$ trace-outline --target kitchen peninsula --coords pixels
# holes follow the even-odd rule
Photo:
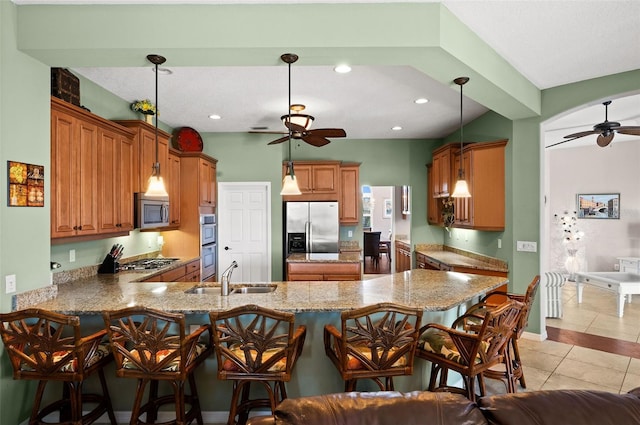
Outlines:
[[[341,311],[384,302],[391,302],[425,309],[423,323],[435,322],[448,325],[482,295],[504,284],[506,278],[453,272],[414,269],[410,271],[383,276],[369,280],[347,281],[311,281],[234,284],[234,286],[277,285],[276,291],[268,293],[220,295],[217,284],[185,282],[139,282],[131,278],[132,273],[124,272],[114,275],[100,275],[85,278],[59,285],[56,298],[30,306],[80,316],[83,327],[99,329],[104,326],[101,315],[104,310],[113,310],[135,305],[141,305],[166,311],[186,313],[188,324],[208,323],[208,312],[231,309],[248,303],[296,313],[296,323],[307,325],[307,337],[301,357],[287,389],[290,397],[342,392],[344,383],[324,353],[322,331],[325,324],[339,325]],[[223,411],[227,409],[231,392],[227,385],[216,380],[214,365],[209,365],[197,375],[201,392],[201,403],[205,411]],[[430,370],[421,362],[417,362],[413,376],[399,377],[395,383],[398,390],[405,391],[426,389]],[[128,407],[133,388],[123,388],[130,383],[118,383],[120,389],[114,399],[115,408],[122,410]],[[213,291],[203,294],[185,293],[196,285],[214,287]],[[362,389],[366,389],[368,382],[363,382]],[[216,362],[213,356],[207,363]]]

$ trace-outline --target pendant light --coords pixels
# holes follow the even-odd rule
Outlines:
[[[463,85],[469,81],[469,77],[459,77],[454,80],[454,83],[460,86],[460,166],[458,172],[458,179],[456,182],[452,196],[454,198],[470,198],[471,196],[466,180],[464,178],[463,142]]]
[[[302,195],[295,177],[293,163],[291,159],[291,147],[292,131],[289,127],[288,138],[288,158],[286,174],[283,180],[283,186],[280,194],[283,196],[292,195]],[[298,60],[298,56],[291,53],[286,53],[281,56],[282,61],[288,64],[288,91],[289,89],[288,98],[288,122],[291,122],[291,64]]]
[[[160,165],[158,157],[159,144],[158,137],[158,115],[159,111],[158,104],[158,65],[162,64],[167,60],[162,56],[153,54],[147,56],[148,60],[155,65],[155,104],[156,108],[155,119],[155,162],[152,166],[152,173],[148,181],[147,191],[145,192],[145,196],[150,197],[169,197],[162,178],[160,172]]]

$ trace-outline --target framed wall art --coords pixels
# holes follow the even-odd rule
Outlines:
[[[7,161],[8,179],[8,206],[13,207],[44,207],[44,166],[24,163],[15,161]]]
[[[391,218],[392,214],[392,203],[391,199],[384,199],[384,203],[383,218]]]
[[[577,217],[585,219],[587,218],[600,219],[620,219],[620,193],[614,193],[596,194],[588,193],[586,194],[577,194]]]

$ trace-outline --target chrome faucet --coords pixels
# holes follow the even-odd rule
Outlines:
[[[238,267],[238,263],[234,260],[228,268],[222,273],[221,280],[221,296],[228,296],[230,293],[230,281],[233,270]]]

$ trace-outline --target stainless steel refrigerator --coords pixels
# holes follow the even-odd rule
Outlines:
[[[286,256],[294,252],[315,253],[338,253],[339,239],[339,213],[338,202],[286,202],[284,210]]]

